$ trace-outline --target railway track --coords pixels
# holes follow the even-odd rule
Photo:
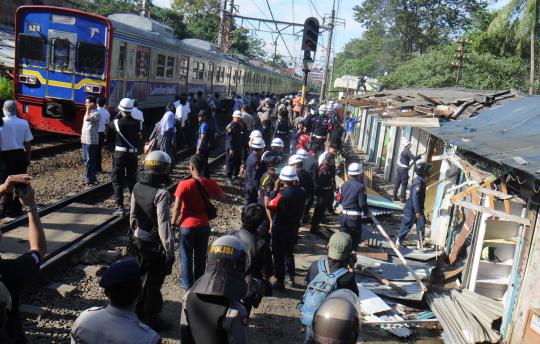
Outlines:
[[[46,236],[49,242],[49,252],[46,256],[41,267],[42,271],[47,269],[51,266],[79,250],[95,239],[121,225],[126,221],[128,216],[114,216],[110,208],[89,205],[80,202],[91,202],[112,194],[112,182],[106,182],[86,190],[79,192],[60,201],[39,208],[39,214],[44,226]],[[1,253],[8,256],[20,254],[27,250],[26,235],[27,215],[23,215],[0,227],[0,231],[5,234]],[[171,176],[175,182],[168,186],[169,192],[173,192],[178,182],[187,177],[185,173],[180,172],[180,163],[190,157],[196,151],[194,146],[179,151],[176,156],[177,164]],[[224,158],[225,152],[209,159],[209,167],[215,165]],[[218,138],[223,137],[225,133],[221,133]],[[68,221],[63,224],[63,220]]]

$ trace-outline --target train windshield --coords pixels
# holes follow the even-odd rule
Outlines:
[[[56,38],[53,39],[52,60],[52,65],[56,67],[63,68],[68,68],[70,59],[70,41],[67,39]]]
[[[104,45],[95,44],[84,42],[79,42],[77,49],[77,69],[81,71],[99,74],[103,73],[105,68],[105,57],[106,49]]]
[[[45,42],[44,38],[40,36],[24,34],[20,34],[18,39],[19,53],[20,59],[37,61],[40,62],[45,62]]]

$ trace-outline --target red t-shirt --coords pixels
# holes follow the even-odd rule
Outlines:
[[[200,189],[196,183],[195,179],[191,178],[180,182],[175,192],[175,197],[179,198],[182,202],[181,216],[182,220],[179,227],[195,227],[208,226],[209,223],[206,206],[203,196],[201,193]],[[199,181],[202,184],[210,198],[222,195],[223,192],[219,185],[212,179],[200,178]]]

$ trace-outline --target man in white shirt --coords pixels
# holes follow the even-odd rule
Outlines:
[[[25,174],[30,163],[31,153],[30,145],[33,138],[29,125],[27,121],[18,117],[16,102],[13,100],[6,100],[3,106],[4,124],[1,128],[1,141],[0,145],[2,152],[1,156],[5,167],[5,171],[4,176],[21,174]],[[16,217],[22,214],[22,208],[17,196],[12,192],[6,194],[2,203],[2,210],[6,216]]]
[[[106,108],[105,109],[106,101],[104,97],[98,97],[97,102],[97,109],[100,115],[100,119],[98,131],[99,138],[96,167],[96,172],[103,172],[102,167],[102,151],[106,135],[106,133],[110,120],[110,114]]]
[[[241,108],[241,113],[243,117],[243,121],[245,125],[248,132],[250,132],[254,130],[254,119],[252,115],[248,113],[248,105],[243,104]]]
[[[131,114],[132,118],[134,118],[140,121],[142,125],[143,122],[144,124],[144,119],[143,112],[137,108],[138,104],[137,100],[133,100],[134,106],[133,106]]]
[[[180,101],[180,105],[176,109],[175,115],[177,130],[177,149],[181,148],[186,144],[185,131],[186,121],[188,120],[188,116],[190,112],[190,107],[187,101],[186,97],[181,97]]]

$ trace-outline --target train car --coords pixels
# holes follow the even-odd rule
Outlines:
[[[130,97],[137,100],[139,108],[145,109],[162,107],[180,94],[194,94],[200,91],[204,94],[217,94],[223,99],[247,92],[263,92],[281,94],[294,92],[300,88],[301,82],[299,78],[290,76],[239,55],[225,55],[212,43],[194,39],[177,40],[171,28],[144,17],[131,14],[113,14],[106,18],[77,10],[45,6],[21,6],[16,13],[15,36],[16,40],[14,94],[17,99],[21,116],[28,120],[34,129],[79,136],[85,110],[84,101],[87,95],[104,96],[112,108],[124,97]]]

